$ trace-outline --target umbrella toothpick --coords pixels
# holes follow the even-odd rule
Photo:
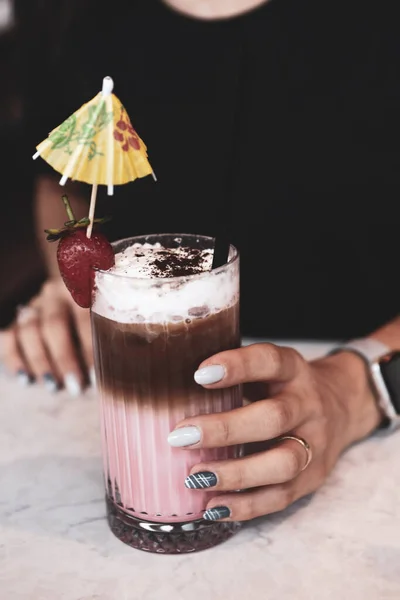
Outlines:
[[[92,233],[94,217],[95,213],[95,209],[97,194],[97,184],[93,184],[92,189],[90,203],[89,214],[88,216],[89,220],[89,224],[87,228],[87,238],[91,239],[90,238]]]
[[[68,180],[90,184],[92,188],[86,235],[89,240],[93,231],[95,211],[98,184],[106,186],[108,196],[113,195],[115,185],[121,185],[149,175],[157,182],[156,176],[148,160],[147,147],[134,128],[122,103],[113,92],[113,81],[111,77],[104,77],[101,91],[88,102],[83,105],[50,133],[37,147],[33,159],[40,157],[61,174],[60,185],[64,186]]]

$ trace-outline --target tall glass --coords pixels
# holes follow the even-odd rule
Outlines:
[[[190,276],[144,279],[96,270],[92,311],[92,324],[96,377],[100,400],[100,410],[107,511],[110,528],[120,540],[138,549],[161,553],[183,553],[209,548],[229,538],[239,527],[239,523],[209,522],[202,518],[207,502],[216,492],[186,489],[184,482],[192,467],[200,462],[232,458],[238,455],[238,447],[213,449],[187,450],[171,447],[167,441],[168,435],[182,419],[190,416],[231,410],[242,404],[241,386],[218,390],[207,390],[195,383],[193,376],[200,363],[217,352],[238,347],[240,343],[239,322],[239,257],[235,248],[231,246],[229,262],[216,270]],[[158,243],[167,248],[181,246],[202,249],[212,248],[212,238],[183,234],[163,234],[131,238],[113,244],[116,254],[135,243]]]

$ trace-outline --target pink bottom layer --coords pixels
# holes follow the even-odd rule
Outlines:
[[[185,404],[171,401],[167,404],[160,405],[143,402],[143,396],[139,404],[134,397],[112,396],[100,391],[100,412],[105,478],[109,495],[127,512],[137,517],[158,522],[182,522],[201,518],[207,503],[217,493],[186,489],[183,482],[193,466],[201,462],[234,458],[237,454],[237,448],[230,448],[199,450],[188,450],[170,447],[167,441],[168,435],[183,418],[201,413],[211,413],[231,410],[241,404],[241,394],[238,388],[209,392],[203,390],[198,394],[192,393]]]

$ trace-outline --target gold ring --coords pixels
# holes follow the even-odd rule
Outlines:
[[[312,451],[310,446],[307,441],[302,438],[292,435],[285,435],[278,438],[278,441],[291,440],[297,441],[305,450],[307,455],[307,459],[305,464],[301,470],[302,471],[303,471],[307,468],[310,463],[312,459]]]

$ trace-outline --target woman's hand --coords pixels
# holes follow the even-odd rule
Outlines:
[[[308,363],[294,350],[269,344],[255,344],[250,346],[217,354],[205,361],[195,375],[195,380],[208,389],[223,388],[238,384],[256,383],[260,400],[243,407],[224,413],[197,416],[180,422],[168,438],[171,445],[189,449],[222,447],[229,445],[270,441],[266,450],[237,459],[196,464],[190,475],[201,473],[199,477],[187,477],[186,487],[204,489],[210,487],[221,494],[209,501],[205,519],[244,520],[281,510],[299,498],[313,492],[322,484],[343,450],[353,442],[366,436],[379,425],[380,416],[362,360],[353,354],[345,352]],[[295,436],[301,440],[278,440],[285,435]]]
[[[47,281],[38,295],[32,299],[28,306],[22,307],[16,320],[8,330],[2,332],[1,358],[8,371],[16,375],[23,385],[35,380],[41,382],[51,391],[55,391],[63,384],[72,396],[78,396],[88,382],[88,378],[91,373],[93,362],[89,310],[83,309],[75,304],[61,279],[55,278]]]

